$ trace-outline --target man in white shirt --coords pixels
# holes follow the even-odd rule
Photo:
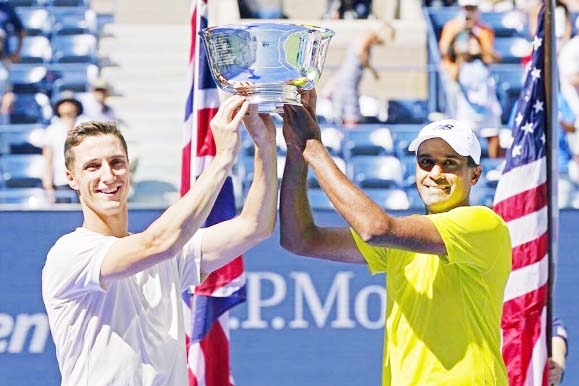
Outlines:
[[[130,173],[126,141],[113,122],[84,122],[68,132],[65,146],[66,174],[70,186],[78,192],[83,213],[82,226],[60,238],[50,250],[42,274],[42,291],[64,386],[147,385],[187,386],[184,321],[180,294],[186,288],[200,283],[207,274],[224,265],[271,235],[275,226],[277,194],[275,127],[271,118],[258,114],[256,105],[249,106],[244,96],[233,96],[223,102],[211,124],[216,150],[214,159],[186,193],[146,229],[138,233],[128,233],[128,199],[130,185]],[[241,213],[235,218],[201,229],[234,162],[240,148],[239,127],[242,119],[255,144],[254,178]]]

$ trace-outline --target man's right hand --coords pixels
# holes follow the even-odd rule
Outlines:
[[[321,140],[321,131],[316,116],[316,94],[315,90],[301,91],[301,99],[303,106],[284,105],[284,116],[283,131],[288,150],[292,149],[297,150],[301,153],[305,149],[307,141],[311,139]]]
[[[216,157],[229,157],[228,159],[232,164],[240,150],[240,139],[239,126],[242,119],[248,111],[249,104],[244,96],[237,95],[233,95],[222,102],[216,114],[212,119],[210,125],[211,125],[212,133],[216,148]]]

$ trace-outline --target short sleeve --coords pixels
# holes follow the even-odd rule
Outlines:
[[[386,248],[376,247],[369,245],[365,242],[362,239],[356,232],[355,230],[351,228],[351,232],[354,240],[360,252],[366,260],[368,264],[370,270],[372,274],[383,273],[387,271],[388,255],[388,249]]]
[[[444,213],[429,215],[443,240],[447,251],[447,259],[450,264],[465,264],[482,271],[492,270],[498,259],[510,259],[511,246],[509,232],[503,220],[489,208],[485,207],[471,206],[473,207],[460,207]]]
[[[82,243],[69,236],[56,243],[49,253],[42,273],[43,289],[51,298],[64,299],[73,299],[91,292],[104,292],[100,282],[100,273],[103,260],[109,250],[117,238],[113,237],[105,237],[88,239],[84,238]]]
[[[184,246],[177,262],[182,285],[182,290],[186,290],[188,287],[200,284],[201,280],[202,243],[204,228],[200,228],[188,242]]]

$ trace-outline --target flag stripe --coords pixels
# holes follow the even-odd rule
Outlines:
[[[543,183],[539,185],[518,194],[519,196],[513,196],[504,199],[493,207],[497,210],[501,212],[505,221],[510,221],[522,215],[530,214],[546,206],[547,192],[547,183]]]
[[[211,273],[201,284],[184,295],[184,302],[190,309],[192,314],[187,349],[188,374],[190,386],[227,386],[233,384],[230,372],[229,359],[228,310],[235,305],[245,301],[245,278],[242,255],[232,262]],[[216,149],[210,127],[210,121],[216,114],[220,103],[218,90],[211,74],[204,44],[200,41],[199,31],[208,26],[206,0],[193,0],[191,8],[191,38],[189,67],[187,72],[189,87],[185,110],[182,157],[181,194],[186,194],[192,183],[205,169],[215,157]],[[234,217],[236,213],[233,184],[228,176],[204,225],[206,227]]]
[[[546,254],[540,261],[517,270],[513,271],[506,287],[504,299],[505,301],[518,300],[516,299],[526,300],[525,295],[532,292],[537,288],[546,284],[548,277],[548,257]],[[504,318],[510,317],[505,313]]]
[[[512,249],[512,270],[514,271],[537,262],[547,255],[548,251],[548,241],[549,235],[545,233],[537,238],[525,243],[520,244]]]

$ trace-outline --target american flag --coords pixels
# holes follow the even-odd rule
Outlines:
[[[544,14],[544,9],[539,14],[538,29],[533,41],[533,54],[517,104],[516,116],[512,129],[513,141],[506,155],[505,167],[496,189],[493,209],[507,221],[512,241],[512,271],[506,287],[502,321],[502,352],[507,368],[510,386],[533,386],[546,385],[547,339],[547,307],[549,296],[549,248],[552,232],[549,226],[548,167],[546,138],[550,123],[546,108],[546,96],[544,66],[545,51]]]
[[[242,257],[240,256],[229,264],[214,272],[199,286],[184,294],[184,299],[191,315],[191,333],[187,338],[187,351],[189,383],[192,386],[226,386],[234,384],[230,374],[229,350],[228,311],[231,307],[245,301],[245,277]],[[209,124],[219,105],[219,95],[211,75],[204,47],[197,32],[208,26],[207,13],[207,0],[193,0],[191,8],[191,43],[188,74],[189,93],[186,104],[185,115],[184,144],[182,154],[181,195],[185,194],[193,182],[215,156],[215,146]],[[230,176],[226,181],[205,224],[207,226],[232,218],[236,213],[233,185]]]

